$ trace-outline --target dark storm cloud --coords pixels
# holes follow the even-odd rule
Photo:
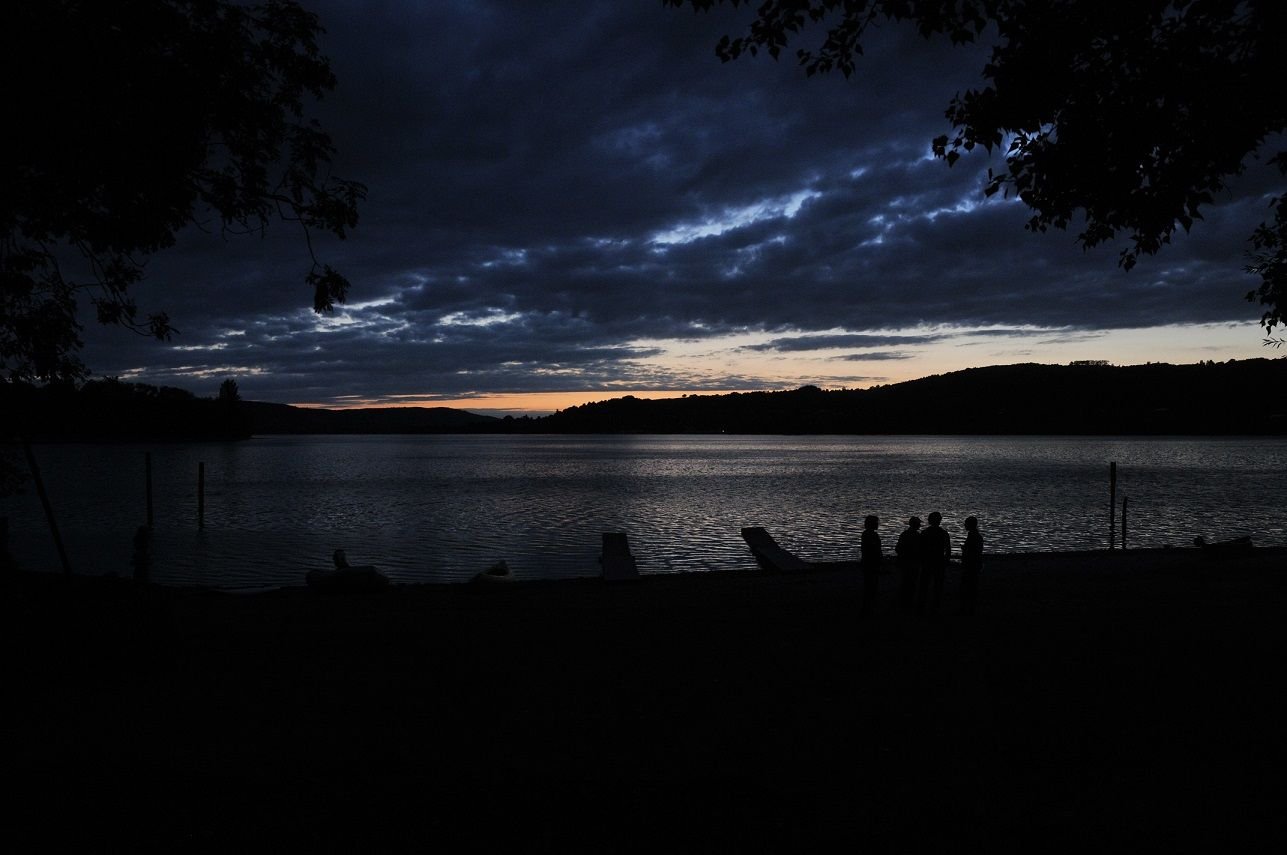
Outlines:
[[[1047,329],[1001,328],[997,329],[973,330],[958,333],[959,338],[992,338],[1001,337],[1006,338],[1048,335],[1052,331]],[[958,342],[958,346],[976,344],[976,342]]]
[[[875,351],[871,352],[847,354],[833,358],[845,361],[885,361],[911,359],[912,355],[904,352],[888,351]]]
[[[854,334],[835,334],[831,335],[810,335],[788,338],[777,338],[761,344],[744,346],[743,350],[788,352],[809,351],[842,348],[876,347],[927,343],[935,339],[931,336],[913,336]],[[878,358],[870,355],[866,358]]]
[[[1126,274],[1115,265],[1120,245],[1083,252],[1068,233],[1025,233],[1026,209],[1014,201],[981,198],[984,155],[965,157],[953,169],[929,157],[929,139],[948,130],[942,111],[955,92],[978,81],[987,46],[953,49],[894,26],[874,33],[855,79],[805,77],[791,60],[718,63],[712,45],[747,17],[744,9],[702,16],[639,2],[310,3],[329,31],[323,42],[341,84],[317,111],[337,143],[336,173],[370,185],[359,227],[345,243],[317,237],[317,253],[351,277],[353,309],[321,322],[309,313],[308,253],[298,232],[281,223],[263,238],[190,232],[172,252],[154,258],[138,295],[143,308],[166,307],[182,334],[171,347],[87,328],[87,357],[97,371],[170,383],[240,372],[248,395],[273,399],[605,388],[761,388],[760,378],[660,369],[646,360],[657,351],[630,343],[766,331],[774,340],[753,348],[790,354],[828,348],[905,347],[929,340],[892,332],[916,327],[1093,330],[1221,320],[1253,322],[1259,313],[1241,298],[1252,283],[1239,273],[1246,235],[1265,213],[1263,170],[1253,169],[1188,237]]]

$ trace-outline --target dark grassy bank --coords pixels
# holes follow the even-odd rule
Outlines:
[[[996,557],[987,564],[981,615],[957,617],[952,583],[940,616],[905,615],[885,593],[872,619],[856,618],[860,581],[851,573],[688,575],[610,586],[594,580],[492,586],[409,586],[361,597],[325,597],[300,589],[245,596],[136,587],[123,581],[24,575],[7,579],[6,624],[11,630],[11,764],[17,833],[38,843],[168,841],[188,848],[282,839],[301,846],[398,845],[490,850],[502,838],[537,850],[579,842],[610,850],[640,845],[775,852],[827,842],[886,848],[967,847],[1007,840],[1029,847],[1103,849],[1230,847],[1282,829],[1282,651],[1287,650],[1287,550],[1259,550],[1248,557],[1209,562],[1193,551]]]

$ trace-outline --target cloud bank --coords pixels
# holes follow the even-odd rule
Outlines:
[[[936,344],[1040,347],[1040,339],[1192,324],[1244,323],[1249,344],[1258,342],[1242,258],[1250,229],[1263,218],[1272,183],[1255,166],[1187,237],[1127,273],[1116,267],[1117,246],[1082,252],[1069,233],[1028,234],[1021,202],[981,196],[987,155],[965,157],[952,168],[930,156],[929,139],[948,130],[942,111],[956,91],[977,83],[987,47],[952,48],[896,26],[877,30],[855,78],[806,78],[792,62],[744,59],[724,66],[714,57],[713,44],[746,17],[740,10],[704,15],[637,2],[308,3],[329,30],[324,42],[341,86],[317,111],[339,148],[334,170],[371,188],[359,227],[347,242],[319,241],[318,252],[353,280],[350,304],[329,317],[313,316],[302,277],[309,262],[301,236],[283,224],[260,238],[224,239],[192,229],[174,251],[152,258],[139,305],[168,310],[182,334],[167,346],[86,325],[87,360],[98,373],[200,388],[235,375],[248,397],[287,401],[454,399],[516,392],[743,389],[880,377],[844,374],[845,363],[900,363]]]

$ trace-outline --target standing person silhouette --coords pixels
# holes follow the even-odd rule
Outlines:
[[[868,614],[873,610],[878,588],[878,579],[882,557],[882,543],[877,531],[880,519],[874,515],[867,515],[864,521],[864,529],[861,539],[861,564],[863,575],[863,595],[861,614]]]
[[[899,602],[902,607],[909,610],[914,607],[920,566],[920,553],[919,536],[922,523],[919,517],[913,516],[908,520],[908,527],[899,535],[895,548],[900,575]]]
[[[919,539],[921,546],[921,570],[917,602],[917,610],[922,613],[928,611],[937,612],[940,604],[947,564],[951,555],[951,545],[950,538],[945,530],[940,527],[942,516],[938,511],[928,514],[928,527],[921,532]]]
[[[978,530],[978,519],[974,516],[969,516],[963,521],[967,534],[962,551],[962,591],[961,614],[966,615],[973,615],[976,609],[979,582],[983,561],[983,540]]]

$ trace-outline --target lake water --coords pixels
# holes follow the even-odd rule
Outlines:
[[[243,587],[301,584],[309,569],[329,566],[333,549],[345,548],[352,564],[376,563],[396,581],[461,581],[503,558],[520,578],[595,576],[602,531],[627,531],[642,573],[663,573],[755,568],[739,532],[742,526],[763,525],[787,548],[814,560],[855,559],[862,515],[875,512],[888,550],[908,517],[939,509],[958,549],[966,515],[978,515],[988,551],[1076,550],[1108,546],[1109,460],[1118,463],[1118,500],[1129,497],[1129,546],[1188,545],[1196,533],[1215,539],[1250,533],[1257,543],[1287,545],[1287,438],[810,437],[618,436],[360,436],[356,437],[266,437],[230,444],[36,446],[36,452],[75,572],[130,574],[131,534],[145,519],[144,451],[152,454],[155,524],[153,579],[166,583]],[[0,499],[0,513],[10,516],[12,552],[23,567],[51,570],[59,566],[33,488],[25,495]],[[197,462],[206,463],[205,529],[197,531]]]

